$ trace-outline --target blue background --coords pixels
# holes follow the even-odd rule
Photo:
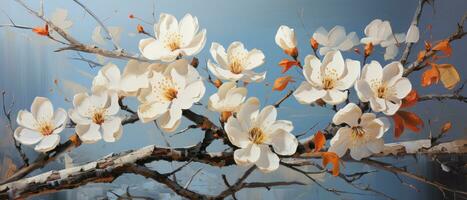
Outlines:
[[[208,29],[206,47],[197,56],[200,60],[199,70],[204,76],[206,61],[210,59],[209,48],[213,41],[226,46],[235,41],[242,41],[248,49],[257,48],[263,51],[266,57],[266,63],[255,71],[268,71],[267,78],[263,83],[249,85],[249,96],[256,96],[261,99],[263,105],[272,104],[287,92],[271,92],[271,83],[281,75],[277,63],[286,56],[273,40],[279,25],[286,25],[295,28],[299,45],[300,59],[311,52],[308,41],[313,32],[321,25],[328,30],[337,25],[345,26],[347,33],[355,31],[360,38],[364,37],[363,30],[368,23],[376,18],[390,20],[394,33],[407,32],[418,1],[397,0],[387,1],[359,0],[355,1],[333,0],[324,1],[294,0],[223,1],[213,0],[198,1],[166,0],[153,1],[149,0],[132,1],[114,0],[82,1],[108,25],[122,27],[120,45],[128,52],[138,53],[138,41],[146,36],[136,34],[136,25],[141,23],[148,32],[152,32],[152,26],[128,17],[130,13],[151,23],[156,21],[160,12],[173,14],[180,19],[186,12],[198,17],[200,28]],[[53,52],[59,45],[28,30],[1,28],[0,33],[0,90],[4,90],[15,97],[15,109],[28,109],[35,96],[45,96],[51,99],[55,107],[71,108],[72,104],[64,99],[71,99],[74,92],[79,91],[78,84],[90,89],[92,78],[100,68],[90,69],[87,63],[69,59],[78,55],[74,52]],[[83,145],[70,154],[75,165],[82,164],[112,153],[154,144],[161,146],[166,145],[160,133],[152,123],[125,125],[123,137],[115,143],[100,142],[92,145]],[[467,9],[467,1],[463,0],[435,1],[435,7],[426,5],[420,22],[421,41],[427,40],[436,41],[448,36],[455,31],[457,23]],[[431,101],[420,103],[413,109],[426,121],[432,120],[431,128],[436,135],[443,122],[450,121],[455,125],[444,139],[466,138],[465,103],[449,101],[444,103]],[[127,174],[112,184],[95,184],[71,191],[39,197],[44,198],[55,198],[86,199],[105,195],[108,190],[119,191],[127,185],[134,189],[135,193],[158,195],[162,198],[172,198],[167,194],[156,194],[160,192],[167,193],[167,189],[142,178]],[[378,172],[366,176],[360,181],[397,199],[439,199],[442,195],[436,188],[411,180],[403,179],[419,188],[419,192],[401,184],[395,176],[387,172]],[[383,198],[379,196],[353,195],[334,196],[310,182],[310,185],[279,188],[267,192],[263,189],[245,190],[237,196],[242,199],[260,198],[265,199],[322,199],[326,198],[361,199]],[[279,118],[293,121],[296,135],[318,123],[317,128],[322,128],[330,121],[334,112],[328,108],[312,107],[298,104],[294,98],[288,98],[279,109]],[[227,172],[232,183],[245,169],[235,166],[219,169],[193,163],[178,176],[182,186],[196,170],[203,169],[194,179],[190,189],[214,194],[224,189],[220,174]],[[425,156],[401,158],[388,158],[384,161],[395,162],[397,166],[407,166],[410,171],[461,189],[467,187],[465,178],[443,172],[437,163]],[[74,22],[70,30],[71,34],[83,43],[92,44],[91,35],[97,23],[72,1],[46,0],[44,6],[45,15],[50,16],[57,7],[69,10],[68,18]],[[44,24],[12,0],[3,0],[0,4],[2,10],[12,18],[16,24],[33,27]],[[463,78],[465,71],[466,39],[453,42],[453,57],[440,61],[454,64]],[[290,180],[309,181],[300,174],[283,168],[270,174],[255,173],[250,180]],[[0,142],[2,166],[9,157],[17,164],[22,164],[12,144],[11,136],[6,128],[0,131],[2,138]],[[195,130],[172,137],[166,136],[172,146],[184,146],[193,144],[202,139],[202,132]],[[384,137],[386,142],[403,141],[411,139],[427,139],[431,130],[428,123],[420,133],[406,132],[400,139],[395,140],[391,129]],[[420,94],[437,93],[450,93],[440,85],[421,89],[419,79],[421,72],[411,74],[412,83]],[[360,192],[340,180],[326,175],[323,179],[325,186],[347,191]],[[347,162],[342,172],[349,173],[364,170],[374,170],[368,166]],[[157,162],[151,166],[166,172],[180,165]],[[292,70],[288,72],[297,82],[288,88],[296,88],[303,79],[299,70]],[[202,106],[193,106],[194,111],[208,115],[213,120],[218,116]],[[63,162],[59,161],[35,172],[35,174],[52,169],[63,169]],[[386,63],[383,59],[384,49],[378,47],[371,58]],[[216,90],[206,82],[207,92],[201,102],[205,105],[210,94]],[[409,61],[414,61],[417,50],[423,49],[423,43],[415,44]],[[225,148],[217,143],[210,147],[209,151],[220,151]],[[362,59],[351,51],[344,54],[345,58]],[[74,130],[68,129],[61,133],[63,142]],[[126,61],[106,59],[119,65],[122,71]],[[37,154],[29,147],[23,147],[32,159]],[[1,13],[0,24],[9,23],[7,16]],[[39,1],[26,1],[35,9],[39,8]],[[433,26],[431,36],[426,27],[429,23]],[[185,119],[180,128],[188,126],[189,122]],[[95,56],[82,54],[87,58],[97,60]],[[132,100],[129,104],[136,109],[136,101]],[[449,157],[450,160],[466,159],[462,157]],[[113,48],[109,42],[105,48]],[[152,16],[154,6],[156,18]],[[5,173],[4,166],[1,172]]]

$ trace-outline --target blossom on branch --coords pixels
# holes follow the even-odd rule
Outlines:
[[[384,55],[384,59],[387,60],[394,59],[397,55],[399,50],[398,48],[399,44],[405,42],[406,37],[404,33],[394,34],[389,21],[383,21],[379,19],[375,19],[366,26],[364,32],[367,37],[361,38],[361,43],[366,44],[372,43],[374,45],[381,45],[381,47],[386,48],[385,54]]]
[[[170,132],[174,131],[181,124],[182,110],[185,109],[189,109],[194,103],[199,101],[203,96],[205,92],[205,87],[202,79],[197,70],[189,64],[189,60],[181,59],[171,63],[167,66],[163,64],[153,65],[150,72],[149,79],[149,88],[141,89],[138,99],[141,103],[138,108],[138,116],[143,123],[156,120],[160,128],[165,131]]]
[[[412,89],[412,86],[408,78],[402,77],[404,69],[400,62],[393,62],[387,65],[383,68],[377,61],[372,61],[363,67],[361,80],[358,80],[355,85],[355,89],[361,101],[366,102],[370,102],[370,105],[373,111],[378,112],[382,112],[387,115],[393,115],[400,107],[402,103],[402,99],[408,95]]]
[[[118,95],[114,92],[103,91],[103,92],[96,93],[89,95],[86,93],[79,93],[74,96],[73,102],[74,108],[69,111],[70,118],[76,125],[75,131],[81,140],[85,143],[94,143],[102,139],[107,142],[115,142],[121,137],[123,129],[121,123],[122,119],[116,115],[120,109],[118,102]]]
[[[358,78],[360,74],[360,62],[355,60],[347,59],[345,61],[339,51],[331,51],[326,54],[322,62],[316,57],[312,55],[308,55],[305,59],[305,64],[303,68],[303,74],[306,80],[300,85],[294,93],[294,95],[298,102],[305,104],[309,104],[321,99],[328,104],[335,105],[341,103],[347,99],[348,93],[346,90],[353,86],[354,83]]]
[[[19,126],[14,132],[14,138],[21,143],[27,145],[32,145],[38,143],[35,147],[35,150],[39,152],[46,152],[54,149],[60,143],[60,138],[59,133],[64,129],[66,124],[67,114],[65,110],[61,108],[59,108],[54,112],[53,106],[49,99],[42,97],[36,97],[31,106],[31,112],[24,110],[19,110],[17,117],[17,122]]]
[[[237,111],[241,104],[245,101],[247,93],[247,88],[243,87],[237,87],[235,82],[225,82],[218,88],[218,92],[210,96],[208,103],[208,110],[215,111],[221,113],[221,121],[225,122],[233,113]]]
[[[253,49],[249,51],[245,49],[243,44],[237,41],[230,44],[226,52],[225,48],[221,45],[217,43],[212,43],[211,47],[210,52],[213,58],[216,63],[214,63],[210,60],[208,60],[208,69],[218,78],[223,80],[236,81],[241,80],[245,82],[260,82],[264,80],[267,72],[257,73],[252,70],[264,63],[264,59],[265,57],[262,51],[257,49]]]
[[[255,164],[262,172],[268,172],[276,170],[279,166],[280,158],[275,154],[284,155],[291,155],[295,153],[298,145],[298,141],[294,135],[290,133],[293,129],[292,122],[285,120],[276,120],[277,115],[277,111],[275,107],[270,105],[259,111],[260,102],[256,97],[249,98],[241,107],[239,111],[235,117],[230,117],[225,125],[225,130],[231,143],[240,148],[234,151],[234,160],[239,165]],[[273,146],[274,152],[271,151],[269,145]]]
[[[288,26],[283,25],[279,27],[275,36],[275,41],[278,46],[283,49],[285,53],[293,57],[298,57],[297,42],[295,34],[294,29],[288,27]]]
[[[103,91],[109,90],[117,92],[119,96],[135,96],[139,89],[143,88],[147,88],[149,84],[147,76],[149,72],[148,69],[149,63],[145,63],[134,60],[129,60],[122,74],[120,73],[120,69],[114,63],[109,63],[100,69],[97,76],[93,79],[92,86],[92,91],[95,93]]]
[[[335,136],[331,139],[330,144],[331,145],[328,151],[336,153],[341,158],[350,148],[350,156],[356,160],[360,160],[373,154],[380,153],[384,147],[384,141],[382,137],[389,128],[389,121],[385,118],[377,118],[374,113],[362,113],[362,111],[355,103],[349,103],[335,114],[332,120],[334,124],[339,125],[345,123],[347,126],[339,128]]]
[[[199,32],[198,18],[186,13],[179,23],[173,15],[162,13],[157,24],[154,25],[155,38],[148,38],[140,40],[139,45],[139,50],[145,58],[152,60],[160,60],[166,62],[174,61],[178,56],[193,56],[200,52],[204,46],[206,41],[206,30],[204,29]]]
[[[319,50],[320,55],[324,55],[328,52],[334,50],[346,51],[350,50],[355,46],[359,44],[359,39],[355,32],[353,32],[346,34],[345,28],[341,26],[336,26],[328,32],[324,27],[320,27],[314,32],[313,37],[322,47]]]

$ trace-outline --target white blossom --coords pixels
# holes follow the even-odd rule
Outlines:
[[[404,68],[400,62],[394,62],[390,63],[383,68],[377,61],[373,61],[363,67],[361,80],[358,80],[355,85],[355,89],[361,101],[366,102],[370,102],[370,105],[373,111],[378,112],[382,112],[387,115],[392,115],[401,107],[401,100],[408,95],[412,88],[410,80],[402,76]]]
[[[118,95],[114,92],[108,92],[104,91],[90,95],[86,93],[79,93],[74,96],[73,102],[74,108],[69,111],[70,117],[76,125],[75,130],[80,139],[85,143],[94,143],[102,139],[107,142],[114,142],[120,138],[122,134],[123,128],[121,124],[122,119],[116,115],[120,109],[118,102]]]
[[[143,123],[156,120],[160,128],[168,132],[174,131],[179,125],[181,121],[182,113],[182,109],[189,109],[194,103],[199,101],[203,96],[205,92],[205,86],[197,70],[186,60],[181,59],[172,63],[167,66],[163,65],[156,65],[152,67],[149,77],[150,88],[141,89],[138,99],[141,103],[138,109],[138,116]]]
[[[210,60],[208,60],[208,68],[218,79],[233,81],[242,80],[246,82],[259,82],[264,80],[267,72],[257,73],[252,70],[264,63],[264,59],[265,57],[261,50],[255,49],[248,51],[241,42],[234,42],[227,48],[227,53],[223,46],[217,43],[212,43],[211,47],[210,52],[213,58],[216,63],[214,63]]]
[[[67,114],[65,110],[61,108],[59,108],[54,112],[53,106],[49,99],[42,97],[36,97],[31,106],[31,112],[24,110],[18,111],[17,122],[19,126],[15,131],[14,134],[15,139],[21,143],[27,145],[32,145],[38,143],[35,147],[35,150],[39,152],[46,152],[54,149],[60,143],[60,138],[59,133],[64,129],[66,124]]]
[[[204,29],[198,33],[199,27],[197,18],[189,14],[186,14],[179,23],[173,15],[162,13],[157,24],[154,25],[155,38],[140,39],[139,46],[140,51],[145,58],[152,60],[160,60],[166,62],[174,61],[179,56],[192,56],[200,52],[204,46],[206,41],[206,30]]]
[[[334,50],[346,51],[351,50],[354,46],[359,44],[359,39],[355,32],[350,32],[352,33],[346,34],[345,28],[341,26],[336,26],[328,32],[325,28],[321,27],[314,32],[313,37],[321,46],[319,50],[320,55],[324,55],[328,52]]]
[[[259,109],[260,103],[256,97],[249,98],[241,107],[239,111],[235,117],[230,117],[225,125],[225,130],[230,141],[234,145],[240,148],[234,151],[234,160],[239,165],[255,164],[261,171],[268,172],[276,170],[279,166],[280,158],[275,154],[284,155],[293,155],[296,151],[298,144],[296,137],[290,133],[293,129],[292,122],[285,120],[276,120],[277,112],[274,106],[268,105],[260,111]],[[269,145],[273,147],[275,153],[272,152]]]
[[[367,25],[364,31],[366,37],[361,39],[361,43],[367,44],[371,43],[374,45],[381,45],[381,47],[386,48],[384,58],[386,60],[394,59],[397,55],[399,50],[398,44],[404,43],[406,37],[404,33],[394,34],[389,21],[383,21],[380,19],[375,19]]]
[[[237,87],[235,82],[225,82],[218,88],[218,92],[210,96],[208,103],[208,109],[212,111],[221,112],[236,112],[241,104],[245,101],[247,92],[247,88],[243,87]]]
[[[330,51],[325,56],[322,63],[318,58],[312,55],[308,55],[305,59],[305,64],[303,68],[303,74],[306,80],[300,85],[294,93],[295,98],[302,104],[309,104],[321,99],[327,103],[333,105],[341,103],[347,99],[348,93],[346,90],[352,86],[359,76],[360,72],[360,62],[355,60],[347,59],[344,61],[340,52],[338,51]]]
[[[121,96],[135,96],[139,89],[143,88],[147,88],[149,85],[148,81],[149,63],[145,63],[134,60],[129,60],[122,74],[121,75],[120,70],[114,63],[109,63],[100,69],[97,76],[93,79],[92,86],[92,91],[96,93],[107,90],[115,91]]]
[[[275,41],[277,45],[285,51],[288,50],[296,48],[297,44],[297,42],[295,34],[294,29],[288,27],[288,26],[283,25],[279,27],[275,36]]]
[[[380,153],[384,147],[384,141],[382,137],[389,128],[389,121],[385,118],[377,118],[374,113],[362,113],[361,109],[355,103],[350,103],[336,113],[332,120],[334,124],[339,125],[345,123],[346,126],[339,128],[335,136],[331,139],[330,144],[331,145],[328,151],[336,153],[341,158],[347,151],[349,148],[351,157],[356,160],[360,160],[373,154]]]

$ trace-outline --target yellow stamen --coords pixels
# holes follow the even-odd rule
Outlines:
[[[249,131],[249,135],[250,141],[251,141],[255,144],[263,144],[267,138],[266,134],[259,128],[255,128],[257,127],[253,128]]]
[[[176,98],[177,98],[178,91],[176,89],[172,88],[167,88],[164,93],[164,97],[169,101],[171,101]]]
[[[230,64],[231,72],[235,74],[239,74],[243,71],[243,67],[240,61],[236,60],[235,60]]]

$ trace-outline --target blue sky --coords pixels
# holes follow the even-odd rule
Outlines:
[[[278,0],[236,1],[205,0],[201,1],[166,0],[143,0],[137,1],[104,0],[100,1],[82,1],[102,19],[107,26],[117,26],[122,28],[120,45],[129,52],[138,53],[137,42],[145,36],[134,35],[136,24],[141,23],[147,31],[152,31],[152,26],[127,18],[130,13],[151,22],[154,20],[152,14],[154,4],[156,19],[161,12],[172,14],[179,18],[188,13],[198,17],[201,28],[207,29],[207,42],[202,52],[197,56],[200,60],[200,73],[206,75],[203,69],[210,58],[209,51],[210,44],[215,41],[227,47],[232,41],[242,41],[248,49],[262,49],[266,57],[266,63],[255,71],[268,71],[266,82],[249,85],[249,96],[258,96],[264,104],[271,104],[283,96],[285,92],[271,92],[270,86],[265,85],[281,75],[277,62],[286,57],[274,42],[274,36],[278,27],[283,24],[295,28],[299,43],[300,59],[311,52],[308,42],[309,37],[320,25],[329,30],[336,25],[343,25],[348,32],[356,32],[359,38],[363,37],[363,29],[373,19],[378,18],[391,21],[393,32],[405,32],[410,24],[417,1],[398,0],[388,1],[359,0],[355,1],[332,0],[326,1],[297,0],[285,1]],[[58,46],[26,30],[10,29],[0,29],[0,89],[5,90],[14,95],[17,103],[16,108],[28,108],[35,96],[46,96],[52,99],[57,107],[71,108],[71,104],[63,100],[64,95],[72,96],[70,87],[56,87],[52,81],[56,79],[62,83],[70,81],[90,88],[91,82],[89,75],[95,75],[98,69],[89,69],[86,63],[68,59],[77,55],[72,52],[53,52]],[[111,144],[99,143],[79,148],[71,155],[77,163],[84,162],[112,153],[152,144],[164,145],[162,138],[151,124],[139,125],[125,126],[124,135],[120,141]],[[455,30],[457,21],[464,15],[467,2],[462,0],[436,1],[435,8],[426,5],[422,18],[420,28],[422,34],[421,40],[437,40],[447,36]],[[434,130],[447,120],[453,121],[454,126],[452,132],[448,137],[465,137],[465,105],[457,102],[424,102],[413,109],[426,120],[432,119]],[[279,118],[293,121],[297,134],[317,123],[319,127],[324,127],[332,117],[333,111],[327,108],[310,107],[298,104],[294,98],[290,98],[279,108]],[[74,37],[85,43],[92,43],[91,34],[97,23],[72,1],[47,0],[44,7],[46,16],[51,14],[57,7],[69,10],[69,17],[74,23],[70,31]],[[423,191],[417,194],[409,188],[400,185],[396,177],[386,173],[379,173],[364,180],[389,194],[401,198],[438,198],[440,194],[433,188],[416,184]],[[1,1],[2,8],[18,25],[37,26],[43,24],[12,0]],[[443,60],[458,67],[461,77],[466,73],[465,65],[466,41],[453,42],[454,53],[452,58]],[[298,191],[302,196],[296,199],[306,199],[317,195],[322,198],[333,198],[313,185],[288,190],[278,189],[273,194],[286,196]],[[439,175],[429,160],[421,159],[417,165],[411,157],[399,162],[410,164],[415,172],[435,176]],[[196,131],[168,138],[173,146],[189,145],[201,139],[202,135]],[[412,75],[413,84],[422,94],[431,93],[445,93],[450,92],[440,86],[425,88],[419,88],[419,72]],[[406,133],[400,140],[428,138],[429,126],[426,126],[420,134]],[[289,172],[282,172],[271,175],[256,174],[257,178],[264,178],[294,176]],[[8,146],[10,141],[1,141],[1,148],[9,155],[15,156],[12,146]],[[303,79],[298,71],[292,70],[288,72],[298,81],[289,88],[295,88]],[[195,106],[193,110],[207,114],[215,120],[216,114],[207,111],[203,106]],[[382,61],[383,49],[378,48],[372,58],[380,61],[383,65],[388,62]],[[348,189],[345,184],[331,180],[327,177],[328,184]],[[208,96],[215,91],[211,85],[201,103],[206,104]],[[351,172],[363,166],[348,164],[345,169]],[[361,59],[352,52],[346,52],[344,58]],[[385,137],[386,142],[394,141],[391,129]],[[425,28],[429,24],[433,26],[432,39]],[[238,174],[241,170],[231,166],[227,171]],[[28,4],[37,9],[39,5],[37,1],[27,1]],[[118,64],[123,69],[125,62],[120,60],[108,60]],[[211,173],[216,174],[224,172],[217,169],[205,169]],[[9,23],[4,15],[0,15],[0,23]],[[62,167],[59,163],[45,169]],[[421,49],[423,44],[416,44],[414,49]],[[216,144],[212,150],[223,149]],[[87,58],[96,59],[94,55],[86,55]],[[184,122],[181,127],[188,126],[189,122]],[[68,130],[64,135],[70,135],[72,130]],[[135,107],[135,101],[130,101],[131,105]],[[385,178],[386,182],[380,182],[381,178]],[[414,60],[415,53],[409,59]]]

